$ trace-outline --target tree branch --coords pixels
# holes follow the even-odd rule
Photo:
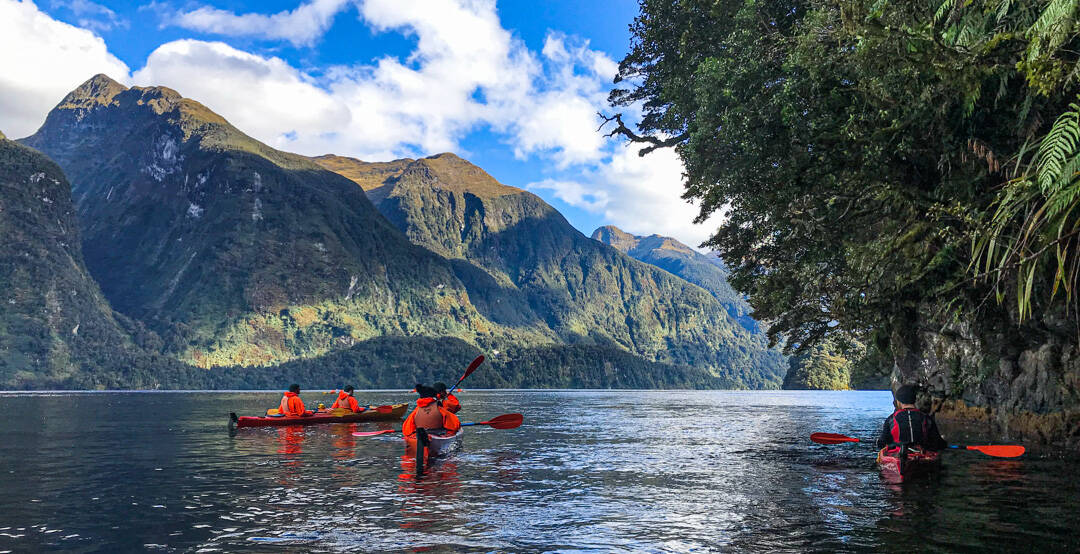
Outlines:
[[[610,132],[605,135],[605,137],[613,137],[619,134],[634,143],[647,143],[651,145],[641,149],[638,156],[643,156],[657,149],[674,146],[689,137],[688,133],[683,133],[677,136],[662,140],[652,136],[645,136],[639,135],[625,125],[621,118],[621,113],[608,117],[597,111],[597,115],[605,121],[596,129],[599,131],[612,122],[616,122],[616,127]]]

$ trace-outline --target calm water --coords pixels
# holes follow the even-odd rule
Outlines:
[[[813,430],[872,436],[889,410],[888,392],[749,392],[469,391],[463,394],[463,421],[478,421],[506,412],[524,412],[525,424],[516,430],[468,429],[462,450],[439,463],[420,482],[408,476],[400,438],[353,438],[350,432],[381,428],[376,423],[226,431],[227,412],[255,413],[277,404],[277,393],[124,393],[0,394],[0,551],[375,551],[421,549],[449,550],[820,551],[1006,550],[1055,551],[1080,549],[1079,466],[1057,459],[998,460],[975,453],[951,451],[941,474],[900,487],[885,485],[874,468],[870,449],[859,445],[817,446],[806,438]],[[413,397],[405,392],[357,393],[362,402],[387,403]],[[332,401],[332,396],[305,392],[304,401]]]

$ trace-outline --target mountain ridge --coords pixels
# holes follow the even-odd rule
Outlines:
[[[316,356],[367,338],[387,334],[424,332],[469,337],[491,327],[469,302],[447,261],[411,244],[376,211],[363,193],[350,181],[298,155],[281,152],[255,141],[198,103],[162,87],[126,87],[98,75],[73,92],[51,112],[40,130],[22,141],[48,153],[71,175],[84,235],[87,264],[114,307],[159,331],[180,359],[198,366],[263,365]]]
[[[531,192],[503,185],[477,167],[455,155],[445,154],[419,160],[397,160],[395,169],[373,175],[373,171],[387,168],[345,157],[321,157],[324,164],[361,185],[377,208],[414,243],[455,261],[457,275],[474,299],[482,298],[480,281],[513,293],[517,305],[513,313],[544,322],[563,342],[610,343],[658,362],[699,363],[746,386],[778,386],[782,377],[781,356],[753,343],[707,291],[668,272],[601,245],[575,230],[559,212]],[[479,191],[470,183],[452,182],[452,175],[471,171],[484,186]],[[444,165],[429,173],[424,165],[434,158]]]

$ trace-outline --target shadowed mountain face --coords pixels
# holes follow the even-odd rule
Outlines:
[[[757,321],[750,316],[752,309],[744,296],[736,292],[727,281],[729,273],[722,261],[715,253],[703,254],[672,238],[658,235],[638,236],[627,233],[611,225],[597,228],[592,235],[593,239],[609,245],[641,261],[661,268],[709,291],[744,328],[755,334],[760,334],[763,330]]]
[[[127,88],[100,74],[73,91],[51,112],[41,130],[22,141],[49,154],[69,175],[81,225],[87,266],[115,309],[145,322],[165,336],[167,348],[183,360],[205,367],[236,364],[259,365],[318,355],[369,338],[391,334],[422,334],[473,337],[490,327],[470,303],[449,262],[411,244],[379,214],[354,183],[302,157],[273,149],[248,137],[202,105],[164,87]]]
[[[654,361],[705,367],[737,386],[778,386],[783,374],[782,358],[752,337],[710,293],[661,269],[642,263],[616,250],[589,239],[572,227],[557,211],[532,193],[500,184],[486,172],[455,155],[447,153],[422,159],[373,164],[337,156],[315,157],[315,161],[348,177],[366,191],[381,213],[413,241],[453,261],[456,274],[481,312],[492,320],[506,325],[548,329],[563,343],[613,345]]]
[[[71,384],[88,361],[104,356],[105,351],[123,351],[132,345],[84,265],[78,225],[67,180],[58,166],[41,153],[6,139],[0,134],[0,311],[0,389],[17,389],[30,382],[41,385]]]

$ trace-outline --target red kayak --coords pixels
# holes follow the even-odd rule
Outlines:
[[[891,448],[887,447],[880,450],[877,458],[877,462],[886,481],[892,483],[901,483],[913,477],[926,474],[940,468],[940,453],[935,451],[925,451],[913,448],[906,450],[906,455],[902,456],[900,448]]]
[[[354,413],[343,410],[332,410],[325,412],[318,412],[313,415],[304,417],[282,416],[238,416],[234,413],[230,413],[230,425],[240,428],[249,427],[257,427],[326,424],[331,423],[348,423],[368,421],[394,421],[401,420],[405,414],[408,403],[391,405],[392,409],[389,413],[380,413],[375,406],[369,406],[360,412]]]

